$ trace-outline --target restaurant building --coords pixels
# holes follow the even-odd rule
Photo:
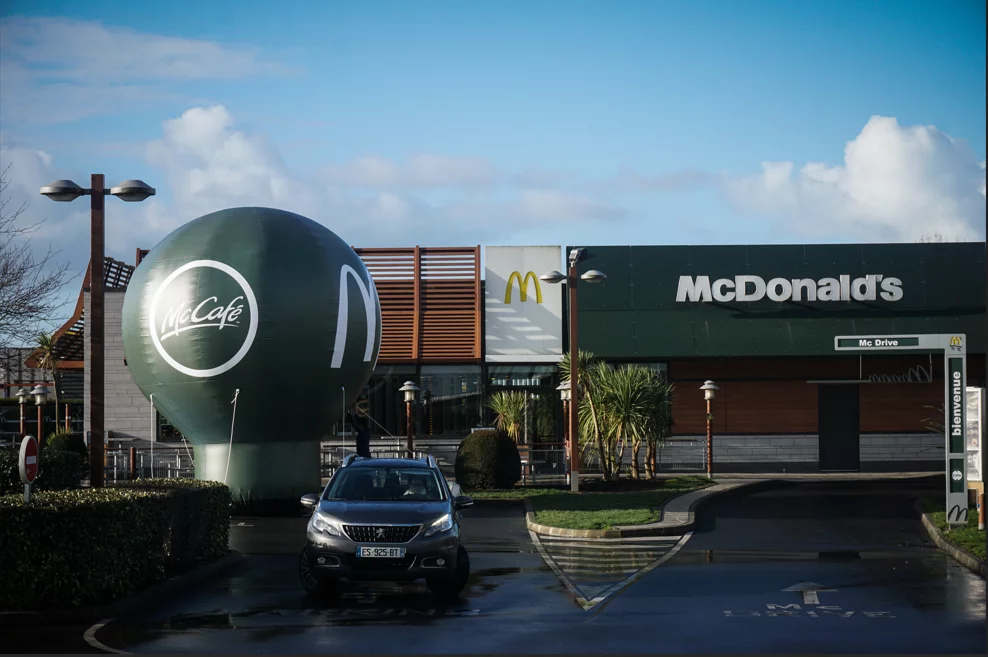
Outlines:
[[[943,352],[847,355],[834,351],[836,335],[960,334],[967,337],[968,386],[985,386],[985,243],[922,243],[908,244],[588,247],[579,271],[602,270],[609,278],[599,285],[580,285],[578,308],[580,346],[602,358],[650,363],[663,370],[674,384],[673,433],[677,436],[705,435],[706,409],[699,387],[710,378],[720,387],[713,402],[714,466],[718,472],[814,472],[943,471],[945,460],[944,438],[927,427],[943,423],[944,385]]]
[[[944,464],[944,438],[929,428],[943,417],[944,387],[943,357],[930,353],[845,355],[834,350],[835,335],[955,333],[967,336],[968,386],[985,386],[985,243],[734,246],[588,246],[579,273],[595,268],[608,276],[601,284],[578,286],[579,347],[613,363],[643,363],[664,374],[674,384],[673,437],[698,439],[705,435],[706,411],[700,384],[711,378],[720,387],[713,403],[714,463],[716,472],[867,472],[942,471]],[[563,269],[568,246],[356,249],[376,282],[383,321],[380,356],[365,397],[375,436],[405,435],[405,407],[398,389],[409,379],[422,388],[413,418],[417,438],[457,440],[494,419],[485,402],[498,390],[522,390],[532,401],[526,441],[558,442],[562,432],[558,364],[568,344],[565,286],[538,281],[541,273]],[[138,251],[135,266],[108,259],[106,280],[106,427],[116,439],[179,441],[181,437],[138,391],[124,362],[120,324],[123,297],[131,273],[147,251]],[[74,315],[59,332],[66,369],[85,370],[87,279]],[[294,413],[289,396],[272,391],[272,413]],[[343,423],[327,432],[328,439],[347,430]]]

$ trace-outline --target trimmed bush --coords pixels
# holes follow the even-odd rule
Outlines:
[[[455,475],[457,483],[465,490],[488,490],[510,488],[521,479],[521,461],[519,451],[514,441],[502,432],[487,430],[474,432],[465,438],[459,445],[455,462]]]
[[[83,468],[88,465],[89,457],[89,451],[81,434],[66,432],[51,433],[47,438],[45,444],[45,448],[54,450],[72,452],[78,454]]]
[[[20,495],[0,496],[0,610],[52,609],[104,604],[135,592],[152,583],[174,575],[199,562],[228,553],[230,496],[228,487],[216,482],[181,480],[138,480],[125,487],[39,492],[27,506]]]
[[[34,491],[46,491],[67,490],[79,488],[82,477],[82,463],[77,453],[44,448],[40,455],[38,473],[33,486]],[[0,451],[0,495],[22,493],[23,489],[18,466],[19,450],[6,449]]]

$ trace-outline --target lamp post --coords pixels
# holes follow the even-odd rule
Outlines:
[[[26,434],[26,428],[25,407],[27,399],[30,394],[25,388],[20,387],[15,395],[19,398],[20,420],[19,431],[21,440]]]
[[[90,422],[90,487],[95,488],[103,487],[104,473],[102,466],[104,455],[104,290],[105,224],[104,220],[105,196],[112,195],[126,202],[140,202],[155,194],[155,189],[140,180],[128,180],[110,189],[105,189],[104,174],[91,174],[91,188],[85,190],[71,180],[57,180],[39,190],[41,194],[56,202],[70,202],[82,196],[91,196],[90,227],[90,307],[87,311],[90,335],[90,346],[85,358],[89,361],[90,377],[90,407],[85,410]]]
[[[45,403],[49,392],[45,385],[39,384],[29,393],[34,396],[35,402],[37,409],[37,439],[39,453],[43,443],[43,406]]]
[[[580,276],[577,271],[577,264],[586,258],[586,251],[582,248],[573,248],[568,255],[568,270],[566,275],[554,270],[540,276],[540,280],[553,284],[568,284],[569,323],[570,380],[578,382],[576,387],[571,388],[568,415],[568,433],[570,440],[570,457],[571,491],[579,492],[579,452],[578,448],[579,436],[578,416],[579,402],[579,383],[577,324],[577,285],[580,280],[590,283],[598,283],[606,279],[606,275],[596,270],[590,270]]]
[[[413,430],[412,407],[416,397],[416,393],[420,390],[412,381],[406,381],[399,391],[404,393],[404,399],[406,406],[406,447],[408,454],[408,458],[414,458],[413,443]]]
[[[708,477],[712,476],[712,424],[713,420],[712,409],[712,401],[716,393],[714,392],[720,388],[711,380],[706,380],[704,384],[700,389],[704,391],[704,397],[706,401],[706,449],[707,453],[706,458],[706,468]]]
[[[569,418],[568,409],[571,396],[570,391],[570,381],[566,380],[559,385],[556,389],[559,392],[562,403],[563,413],[565,419],[564,423],[563,432],[564,443],[565,447],[569,448],[569,444],[570,438],[568,430],[568,426]]]

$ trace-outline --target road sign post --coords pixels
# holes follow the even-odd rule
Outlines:
[[[38,444],[33,436],[28,435],[23,438],[20,449],[18,465],[21,480],[24,484],[24,497],[25,503],[30,503],[32,485],[36,478],[38,470]]]
[[[910,335],[883,335],[835,336],[834,341],[835,351],[878,352],[912,351],[943,352],[945,385],[944,410],[945,414],[944,423],[947,521],[951,525],[966,525],[968,513],[967,476],[967,452],[965,444],[966,412],[966,336],[962,334],[914,334]]]

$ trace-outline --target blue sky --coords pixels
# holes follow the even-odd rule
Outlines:
[[[985,6],[983,2],[836,1],[468,2],[334,1],[273,5],[268,2],[177,2],[149,4],[93,2],[9,2],[4,5],[0,118],[5,164],[13,163],[14,191],[36,189],[37,176],[77,178],[97,169],[115,180],[139,176],[160,190],[146,205],[108,208],[110,248],[130,260],[135,246],[148,247],[177,226],[209,210],[244,204],[284,206],[314,217],[358,245],[570,243],[734,243],[909,241],[934,231],[950,239],[984,239],[985,81]],[[50,219],[49,237],[80,262],[72,211],[34,196],[30,210]]]

